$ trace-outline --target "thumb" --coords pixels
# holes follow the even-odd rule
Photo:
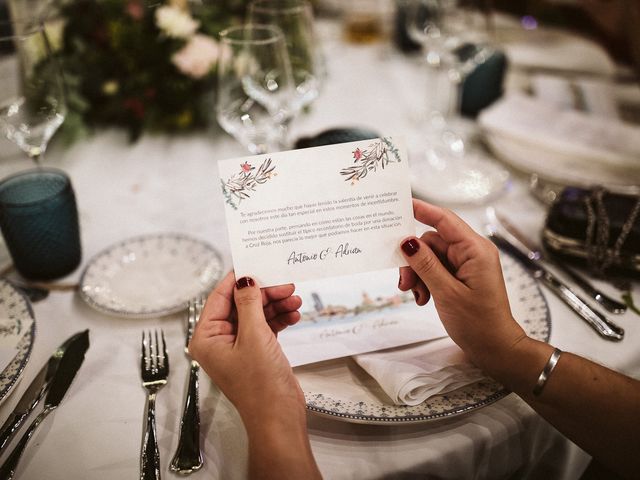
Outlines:
[[[260,289],[252,278],[248,277],[242,277],[236,281],[234,292],[234,299],[237,311],[238,323],[238,339],[246,335],[250,332],[259,331],[264,328],[271,332],[266,322],[262,302],[262,295]]]
[[[401,243],[401,249],[405,258],[409,265],[425,284],[436,299],[441,293],[444,294],[445,290],[450,290],[456,286],[457,281],[442,263],[438,257],[434,252],[425,242],[418,238],[414,237],[410,237]]]

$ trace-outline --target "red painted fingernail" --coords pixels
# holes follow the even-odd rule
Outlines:
[[[402,282],[402,278],[400,274],[399,277],[398,284],[398,288],[400,288]]]
[[[250,286],[254,286],[254,282],[252,278],[248,277],[243,277],[236,281],[236,287],[237,289],[241,289]]]
[[[419,242],[415,239],[409,239],[402,244],[401,247],[405,254],[410,257],[417,253],[420,247]]]
[[[413,293],[414,297],[416,302],[418,302],[420,297],[419,294],[419,292],[414,290]]]

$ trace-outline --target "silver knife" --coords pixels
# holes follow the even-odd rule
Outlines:
[[[89,329],[76,334],[55,351],[52,357],[58,357],[58,366],[51,380],[45,399],[44,409],[36,418],[25,432],[14,449],[0,468],[0,480],[6,480],[13,478],[21,456],[27,444],[35,430],[46,417],[50,413],[58,407],[84,360],[85,354],[89,346]]]
[[[80,334],[76,334],[65,341],[56,351],[43,366],[21,397],[13,411],[4,423],[0,429],[0,456],[10,441],[29,415],[42,399],[48,390],[51,382],[60,362],[63,353],[67,348]]]
[[[531,259],[513,244],[499,234],[492,232],[489,237],[500,249],[511,255],[531,272],[534,277],[538,279],[569,307],[583,319],[600,335],[607,339],[614,341],[621,341],[624,337],[624,330],[618,326],[602,314],[592,308],[581,298],[553,274],[538,263]]]
[[[587,280],[577,273],[570,267],[562,263],[551,258],[545,257],[544,259],[552,264],[559,269],[575,282],[576,285],[592,298],[602,305],[608,311],[615,314],[622,314],[626,312],[627,308],[625,304],[610,297],[603,292],[597,289]],[[533,244],[507,219],[499,213],[494,210],[488,214],[503,227],[509,235],[527,251],[525,252],[529,258],[535,261],[543,260],[543,254],[540,249]]]

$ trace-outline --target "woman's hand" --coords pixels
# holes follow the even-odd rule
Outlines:
[[[242,416],[246,410],[252,411],[255,402],[283,401],[284,397],[303,405],[302,394],[289,364],[276,339],[277,332],[297,322],[301,316],[297,310],[301,305],[301,299],[293,294],[295,288],[292,284],[260,289],[248,276],[236,281],[231,271],[209,296],[195,330],[189,348],[192,356],[238,409]]]
[[[239,411],[246,429],[249,441],[249,477],[253,479],[319,479],[320,475],[311,451],[306,424],[306,407],[302,391],[276,338],[277,332],[301,319],[297,310],[301,305],[301,299],[293,295],[294,285],[284,285],[261,290],[250,277],[243,277],[236,282],[231,271],[209,296],[189,346],[190,353]]]
[[[400,269],[399,288],[404,291],[413,290],[418,305],[425,305],[432,295],[436,308],[445,328],[451,337],[469,356],[473,362],[490,373],[499,362],[507,358],[508,352],[527,336],[512,317],[500,265],[498,251],[491,241],[479,235],[452,212],[414,199],[414,213],[417,220],[436,229],[419,237],[411,237],[401,242],[401,249],[409,265]]]

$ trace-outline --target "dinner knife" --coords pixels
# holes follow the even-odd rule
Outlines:
[[[58,357],[58,365],[51,379],[49,388],[45,398],[44,410],[36,418],[25,432],[14,449],[0,468],[0,480],[8,480],[13,478],[24,449],[36,429],[46,417],[50,413],[58,407],[84,360],[85,354],[89,346],[89,329],[76,334],[55,351],[52,357]]]
[[[597,289],[587,280],[577,273],[570,267],[552,258],[544,257],[544,260],[547,260],[569,277],[581,289],[588,295],[602,305],[608,311],[615,314],[622,314],[626,312],[627,308],[625,304],[610,297],[603,292]],[[494,210],[490,215],[524,248],[528,257],[535,261],[543,260],[543,256],[542,251],[526,238],[519,229],[518,229],[502,215]]]
[[[607,339],[614,341],[621,341],[624,337],[624,330],[611,321],[601,313],[593,309],[558,278],[541,265],[530,258],[513,244],[497,233],[491,231],[489,238],[501,249],[512,256],[529,271],[569,307],[583,319],[600,335]]]
[[[56,351],[43,366],[21,397],[14,409],[0,429],[0,456],[10,441],[29,415],[42,399],[48,390],[54,375],[56,372],[63,354],[71,343],[73,343],[83,333],[77,333],[60,345]]]

